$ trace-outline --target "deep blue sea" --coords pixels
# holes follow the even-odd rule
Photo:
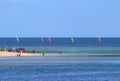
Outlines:
[[[29,57],[0,57],[0,81],[120,81],[120,38],[101,38],[101,44],[98,39],[99,38],[74,38],[74,42],[72,42],[70,38],[51,38],[51,42],[47,40],[49,39],[48,38],[44,38],[44,43],[43,41],[42,43],[40,38],[19,38],[19,42],[16,41],[16,38],[0,38],[0,46],[3,47],[13,47],[11,48],[23,47],[27,49],[28,50],[34,50],[39,53],[43,51],[47,53],[53,53],[57,54],[59,50],[60,51],[61,51],[65,54],[74,54],[71,56],[49,56]],[[102,55],[103,54],[103,56],[81,56],[80,54],[93,54],[98,55],[96,54]],[[108,54],[109,55],[105,56],[104,55]]]
[[[73,38],[74,40],[74,42],[71,42],[71,38],[51,38],[51,42],[49,42],[48,38],[43,38],[44,43],[43,41],[42,43],[40,38],[19,38],[19,42],[17,42],[16,38],[0,38],[0,46],[6,46],[15,47],[19,46],[26,47],[120,47],[120,38],[101,38],[101,43],[99,43],[98,38]]]

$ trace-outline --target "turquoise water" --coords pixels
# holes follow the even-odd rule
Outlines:
[[[112,55],[116,54],[120,54],[120,47],[26,47],[26,49],[30,51],[34,50],[38,53],[43,53],[41,52],[50,53],[59,53],[59,51],[60,51],[65,54],[71,54],[69,53],[74,54],[81,54],[85,53],[90,54],[114,54]]]
[[[0,57],[0,80],[3,81],[120,81],[120,61],[120,57],[93,57],[77,56],[73,56],[65,57],[67,56],[62,56],[56,57],[58,56],[53,56],[49,57],[45,56],[46,57]]]
[[[75,54],[79,54],[83,53],[92,54],[120,54],[120,38],[101,38],[101,43],[99,43],[98,38],[73,38],[74,42],[71,41],[71,38],[51,38],[51,42],[48,41],[48,38],[42,38],[44,39],[44,43],[43,41],[42,43],[40,38],[19,38],[19,42],[16,41],[16,38],[0,38],[0,47],[5,47],[10,48],[8,47],[15,49],[21,47],[26,48],[28,52],[30,51],[31,53],[34,49],[37,53],[43,53],[41,52],[50,53],[57,53],[61,52],[65,54],[73,53]]]

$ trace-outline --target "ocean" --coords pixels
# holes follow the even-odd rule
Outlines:
[[[44,43],[43,41],[42,43],[40,38],[19,38],[19,42],[16,41],[16,38],[0,38],[0,46],[3,47],[9,47],[14,48],[23,47],[27,49],[28,50],[34,50],[40,54],[42,50],[43,51],[50,54],[53,53],[57,54],[60,50],[61,51],[65,54],[74,54],[71,56],[49,56],[29,57],[0,57],[0,81],[120,81],[120,38],[101,38],[101,44],[98,40],[98,38],[74,38],[74,42],[69,38],[51,38],[51,41],[48,40],[48,38],[44,38]],[[89,54],[93,54],[97,55],[98,54],[103,56],[89,56]],[[84,56],[84,54],[88,54],[88,56]],[[105,56],[104,55],[108,54],[109,55]],[[82,54],[83,56],[79,55]]]
[[[101,42],[100,44],[98,38],[73,38],[74,40],[74,42],[71,41],[71,38],[51,38],[51,40],[50,42],[48,38],[42,38],[43,42],[42,43],[41,38],[19,38],[19,42],[18,43],[16,38],[0,38],[0,46],[5,46],[16,47],[20,46],[25,47],[120,47],[120,38],[101,38]]]
[[[42,57],[0,57],[0,81],[120,81],[120,56],[118,57],[94,57],[76,56],[52,56],[46,57],[48,56],[44,56]]]
[[[14,49],[20,47],[22,47],[26,48],[27,51],[31,51],[34,50],[39,53],[43,52],[43,51],[47,53],[59,53],[57,52],[61,51],[66,54],[68,53],[72,53],[76,54],[85,53],[91,54],[96,53],[102,53],[100,54],[109,53],[118,53],[116,54],[120,53],[120,38],[101,38],[101,44],[98,39],[99,38],[74,38],[74,42],[71,41],[71,38],[51,38],[51,41],[49,41],[49,38],[44,38],[43,40],[43,37],[41,42],[41,38],[19,38],[19,42],[17,42],[16,38],[0,38],[0,46],[2,47],[6,47],[10,48],[9,47]]]

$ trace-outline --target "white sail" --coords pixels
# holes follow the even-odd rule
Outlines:
[[[19,42],[19,39],[17,35],[16,37],[16,41]]]
[[[41,36],[41,43],[44,43],[44,40]]]
[[[100,43],[102,42],[102,41],[100,37],[98,39],[99,44]]]

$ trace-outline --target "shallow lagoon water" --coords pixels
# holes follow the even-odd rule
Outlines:
[[[119,56],[115,57],[114,56],[110,57],[104,57],[90,56],[80,56],[74,55],[76,56],[52,56],[28,57],[0,57],[0,80],[3,81],[120,81],[120,58]]]

